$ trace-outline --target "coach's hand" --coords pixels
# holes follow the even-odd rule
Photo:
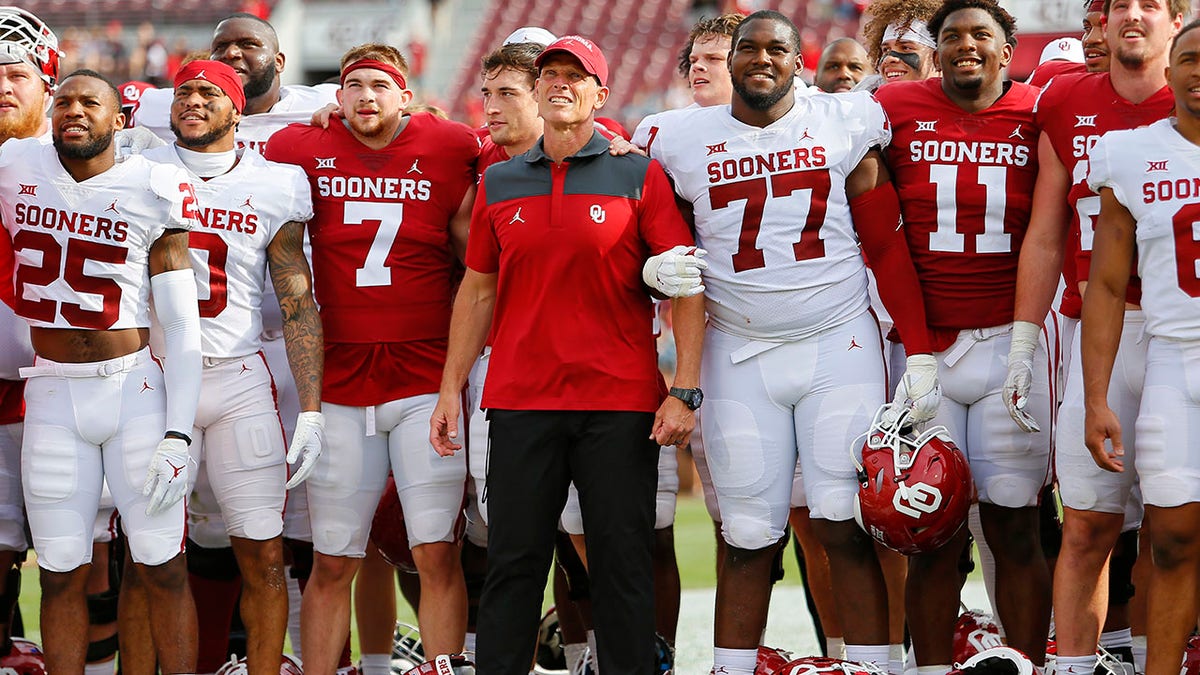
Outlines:
[[[660,406],[656,413],[650,438],[662,446],[670,446],[685,447],[689,442],[696,423],[695,414],[681,399],[669,395]]]
[[[681,245],[649,258],[643,266],[643,279],[646,285],[669,298],[689,297],[702,293],[705,289],[700,272],[708,268],[708,263],[701,259],[707,252],[703,249]]]
[[[631,153],[649,157],[648,153],[624,138],[618,135],[610,140],[609,153],[613,156],[622,156]]]
[[[310,125],[327,129],[331,120],[342,116],[340,105],[333,103],[329,103],[315,111],[310,120]]]
[[[1023,321],[1017,321],[1013,323],[1012,338],[1008,360],[1008,374],[1002,390],[1002,397],[1010,416],[1020,429],[1026,432],[1040,432],[1040,426],[1036,419],[1025,410],[1033,379],[1033,356],[1036,349],[1041,328],[1034,323]]]
[[[151,460],[146,480],[143,487],[143,495],[151,497],[145,513],[150,516],[156,516],[168,510],[185,496],[188,489],[189,479],[189,463],[191,459],[186,441],[178,438],[164,438],[159,444]]]
[[[285,487],[290,490],[305,481],[315,468],[315,463],[322,453],[324,445],[324,418],[322,413],[318,411],[305,411],[299,413],[292,441],[289,447],[286,459],[289,465],[295,466],[296,462],[300,461]]]
[[[906,357],[906,369],[897,386],[893,400],[894,405],[908,407],[910,411],[910,419],[915,425],[927,422],[935,417],[940,404],[941,390],[938,380],[938,365],[935,357],[929,354],[917,354]]]
[[[461,411],[461,399],[457,393],[453,395],[440,395],[430,421],[430,442],[438,454],[443,457],[452,455],[462,447],[461,443],[454,442],[458,436],[458,422]]]

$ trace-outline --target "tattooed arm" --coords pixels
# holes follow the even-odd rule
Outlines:
[[[283,320],[283,329],[287,356],[295,381],[302,411],[319,411],[323,373],[323,328],[312,293],[311,271],[303,251],[304,224],[300,222],[289,222],[281,228],[268,247],[267,251],[270,274],[278,298]]]

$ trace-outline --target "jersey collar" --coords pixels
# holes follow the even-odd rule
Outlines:
[[[595,130],[592,137],[584,147],[576,153],[563,160],[569,162],[577,158],[592,157],[607,153],[609,148],[609,140]],[[541,137],[533,147],[524,154],[524,160],[528,163],[533,164],[541,162],[553,162],[544,152],[543,147],[544,137]]]

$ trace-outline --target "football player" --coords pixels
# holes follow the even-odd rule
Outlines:
[[[886,283],[881,285],[912,357],[896,397],[925,420],[937,409],[936,365],[929,351],[921,291],[900,231],[896,194],[876,148],[886,144],[891,135],[882,109],[866,94],[796,96],[794,79],[799,69],[800,34],[790,20],[775,11],[750,14],[735,30],[729,60],[734,92],[732,105],[666,112],[650,151],[674,179],[677,195],[692,206],[698,245],[710,252],[705,282],[709,319],[702,377],[710,402],[700,419],[728,551],[718,579],[714,672],[751,673],[766,617],[771,563],[789,513],[794,470],[799,460],[814,531],[827,549],[846,639],[846,658],[886,665],[889,660],[886,589],[871,541],[851,519],[857,480],[846,449],[868,424],[886,395],[879,330],[868,310],[865,267],[858,240]]]
[[[872,17],[863,27],[864,40],[867,46],[869,61],[873,64],[878,75],[885,82],[900,80],[922,80],[937,74],[938,65],[934,53],[936,42],[928,30],[928,21],[941,4],[940,0],[875,0],[863,11]],[[867,78],[867,84],[872,90],[880,85],[874,78]]]
[[[426,113],[402,115],[411,98],[403,56],[392,46],[369,44],[350,49],[342,58],[339,101],[345,115],[324,128],[296,124],[274,135],[268,143],[267,158],[301,166],[310,178],[316,214],[308,229],[313,243],[314,284],[325,331],[326,355],[322,403],[330,452],[324,453],[307,484],[315,554],[313,570],[302,605],[302,637],[306,667],[322,673],[334,670],[349,630],[350,585],[366,547],[369,526],[391,467],[409,527],[408,534],[421,581],[420,625],[427,658],[463,650],[467,600],[454,528],[462,507],[466,467],[463,456],[440,458],[429,444],[426,424],[436,400],[448,333],[452,256],[465,250],[479,146],[471,129]]]
[[[1007,370],[1002,364],[1012,338],[1012,315],[1017,266],[1038,166],[1033,108],[1039,90],[1028,85],[1004,81],[1003,72],[1011,60],[1015,20],[993,0],[948,0],[928,21],[937,38],[940,78],[890,84],[875,92],[894,128],[886,156],[901,198],[905,234],[921,283],[943,395],[934,423],[946,426],[968,458],[978,491],[983,531],[995,556],[998,609],[1011,644],[1042,660],[1049,621],[1050,578],[1038,539],[1038,498],[1049,472],[1050,450],[1048,435],[1029,435],[1010,425],[1001,394]],[[910,558],[907,607],[917,665],[949,670],[952,660],[952,636],[959,605],[959,586],[945,581],[955,577],[968,532],[964,527],[955,540],[937,550]],[[1046,349],[1040,346],[1034,358],[1030,405],[1048,418],[1051,402]]]
[[[202,205],[201,229],[188,236],[193,264],[199,283],[203,369],[200,404],[193,432],[192,456],[197,460],[218,505],[241,572],[241,617],[247,629],[247,661],[250,672],[272,672],[280,659],[289,610],[283,574],[282,532],[286,477],[284,439],[274,397],[274,382],[261,351],[261,309],[267,272],[276,288],[289,355],[302,406],[288,459],[298,463],[289,487],[304,481],[321,451],[324,421],[319,409],[323,350],[321,325],[312,296],[309,268],[303,249],[303,227],[312,215],[311,195],[305,175],[295,167],[268,163],[252,148],[235,149],[234,132],[245,104],[241,81],[234,69],[219,61],[192,61],[178,72],[170,121],[177,143],[145,152],[146,159],[179,166],[188,172]],[[197,672],[214,672],[224,660],[202,653]],[[212,627],[223,654],[228,636],[228,625]]]
[[[0,148],[0,203],[16,260],[16,312],[29,322],[37,361],[21,375],[30,378],[25,393],[27,411],[22,451],[22,479],[29,524],[42,573],[42,632],[50,672],[82,673],[87,645],[86,581],[90,570],[92,527],[105,481],[122,515],[133,562],[146,580],[154,650],[163,673],[194,673],[196,621],[183,561],[184,505],[190,462],[188,448],[198,398],[200,366],[199,324],[195,285],[188,257],[187,236],[199,217],[194,192],[184,172],[133,157],[117,164],[113,136],[124,124],[117,88],[93,71],[78,71],[61,82],[51,104],[52,147],[34,139],[10,140]],[[147,345],[152,293],[169,360],[165,373],[151,357]]]
[[[1197,407],[1196,370],[1200,284],[1197,274],[1195,223],[1200,204],[1200,105],[1195,92],[1200,73],[1200,23],[1194,22],[1181,29],[1169,52],[1168,86],[1173,94],[1175,116],[1129,131],[1109,131],[1090,149],[1088,185],[1099,194],[1100,212],[1095,231],[1094,248],[1082,310],[1081,349],[1085,396],[1085,439],[1088,450],[1101,467],[1132,474],[1134,461],[1151,526],[1149,532],[1154,552],[1149,590],[1147,675],[1176,673],[1197,615],[1197,524],[1200,512],[1192,478],[1199,470],[1192,437]],[[1137,438],[1131,441],[1128,421],[1114,408],[1112,390],[1119,384],[1124,335],[1132,330],[1148,334],[1141,405],[1136,418]],[[1120,21],[1126,28],[1110,36],[1114,74],[1128,65],[1132,30],[1122,2],[1114,0],[1108,14],[1109,26]],[[1126,289],[1135,260],[1141,277],[1144,324],[1130,326]],[[1113,513],[1103,542],[1110,545],[1121,517]],[[1143,40],[1156,42],[1156,32],[1147,16]],[[1093,618],[1086,626],[1093,645],[1097,626]],[[1169,16],[1158,25],[1172,26]],[[1058,642],[1061,663],[1063,639]]]
[[[1063,542],[1055,572],[1054,601],[1058,670],[1092,668],[1106,604],[1127,604],[1131,590],[1128,582],[1110,585],[1107,578],[1108,557],[1121,536],[1121,546],[1132,556],[1141,519],[1133,435],[1145,371],[1146,343],[1139,339],[1145,324],[1140,308],[1140,285],[1133,278],[1126,288],[1126,325],[1109,394],[1109,405],[1122,419],[1128,453],[1123,461],[1111,462],[1092,456],[1084,445],[1085,380],[1078,357],[1080,337],[1072,326],[1080,315],[1081,297],[1088,278],[1095,220],[1101,199],[1087,184],[1091,148],[1104,133],[1149,124],[1168,116],[1175,104],[1164,74],[1171,39],[1178,31],[1190,4],[1182,0],[1135,2],[1119,0],[1105,4],[1106,41],[1111,52],[1110,72],[1057,77],[1046,86],[1036,106],[1036,121],[1041,130],[1038,176],[1031,219],[1020,256],[1013,335],[1004,399],[1015,422],[1027,430],[1033,428],[1023,404],[1028,395],[1038,331],[1055,294],[1060,270],[1067,283],[1060,306],[1066,332],[1074,333],[1063,401],[1058,413],[1055,462],[1064,511]],[[1107,637],[1106,649],[1133,646],[1127,627]]]

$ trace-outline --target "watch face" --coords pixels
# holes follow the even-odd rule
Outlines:
[[[700,407],[704,398],[702,390],[698,388],[692,390],[692,400],[690,403],[690,407],[694,410]]]

